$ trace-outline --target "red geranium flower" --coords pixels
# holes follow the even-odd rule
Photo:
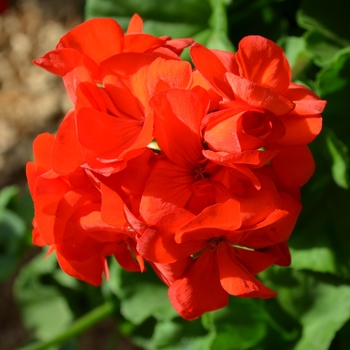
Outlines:
[[[153,138],[153,112],[148,105],[149,99],[155,94],[163,90],[175,88],[188,88],[192,82],[191,67],[188,62],[169,60],[144,54],[134,53],[123,53],[107,61],[101,65],[102,69],[106,74],[103,78],[101,86],[97,86],[84,67],[80,67],[67,74],[64,79],[70,96],[75,105],[74,113],[69,113],[60,127],[57,135],[57,139],[53,147],[52,164],[54,170],[59,173],[71,172],[76,166],[81,166],[107,176],[125,168],[128,160],[141,154]],[[66,154],[70,154],[68,160]]]
[[[33,240],[34,244],[41,246],[47,245],[51,246],[49,252],[56,251],[57,259],[62,269],[70,275],[95,285],[99,285],[102,281],[101,276],[104,271],[107,275],[106,255],[114,255],[124,268],[133,271],[141,269],[134,260],[130,252],[134,252],[143,270],[143,260],[136,251],[133,231],[129,229],[129,225],[122,213],[115,212],[114,221],[110,224],[103,220],[102,216],[108,217],[108,211],[109,205],[103,198],[105,190],[92,174],[81,168],[77,168],[69,174],[61,175],[54,172],[51,168],[50,162],[52,146],[55,140],[55,136],[48,134],[40,134],[34,142],[34,151],[35,161],[27,164],[27,175],[30,192],[34,202],[35,216],[34,221]],[[107,212],[102,214],[102,207]]]
[[[230,159],[216,155],[204,148],[201,130],[202,119],[206,116],[209,104],[209,96],[203,88],[197,87],[189,91],[172,89],[157,94],[150,102],[155,114],[155,128],[154,135],[164,155],[158,158],[148,180],[141,202],[140,213],[148,223],[153,223],[166,212],[175,208],[185,208],[198,215],[206,207],[216,203],[220,203],[237,196],[247,196],[255,187],[256,195],[255,200],[260,196],[261,203],[273,204],[275,200],[269,200],[265,197],[273,193],[265,189],[258,191],[262,186],[258,176],[253,169],[264,166],[272,157],[275,152],[262,152],[258,151],[238,152],[230,155]],[[263,205],[259,210],[265,210]]]
[[[176,209],[163,216],[159,221],[149,228],[140,232],[141,236],[138,240],[137,247],[140,254],[154,263],[155,270],[170,287],[169,296],[172,303],[181,316],[187,319],[197,318],[205,312],[215,310],[225,306],[228,301],[228,294],[243,297],[258,297],[262,298],[271,297],[275,294],[259,282],[254,276],[273,264],[286,266],[290,264],[290,258],[287,246],[285,243],[292,231],[301,208],[300,203],[285,193],[280,193],[282,205],[280,209],[273,210],[263,219],[253,224],[248,215],[241,210],[239,201],[231,199],[224,203],[216,204],[205,209],[197,216],[183,209]]]
[[[195,66],[222,98],[217,108],[223,111],[208,117],[205,123],[204,138],[213,152],[231,153],[240,150],[244,151],[261,148],[272,151],[278,151],[271,161],[273,167],[283,182],[289,186],[301,186],[307,182],[314,170],[314,162],[311,154],[306,144],[312,141],[320,132],[322,124],[321,113],[325,106],[325,102],[321,100],[307,88],[290,82],[290,68],[281,48],[271,41],[259,36],[248,36],[241,40],[236,54],[225,53],[218,51],[212,51],[199,44],[191,45],[191,55]]]
[[[176,39],[172,40],[168,37],[164,37],[158,38],[151,35],[142,33],[143,25],[142,19],[135,13],[130,22],[126,34],[115,20],[108,18],[97,18],[88,20],[75,28],[62,37],[57,45],[55,50],[51,51],[39,59],[34,61],[35,64],[57,75],[63,76],[77,67],[84,66],[90,73],[93,79],[98,82],[101,82],[100,67],[102,62],[123,52],[153,53],[157,57],[164,57],[174,59],[179,59],[179,55],[185,47],[189,46],[193,41],[192,39]]]

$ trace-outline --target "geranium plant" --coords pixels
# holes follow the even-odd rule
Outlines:
[[[104,278],[112,283],[115,276],[109,270],[112,256],[122,269],[134,274],[143,274],[151,268],[168,289],[168,297],[175,311],[185,320],[194,320],[207,313],[226,307],[232,298],[268,299],[277,296],[273,282],[256,276],[274,265],[285,267],[292,263],[288,243],[302,209],[300,188],[308,182],[315,170],[314,158],[308,146],[322,130],[322,113],[327,103],[302,82],[292,82],[292,71],[283,49],[271,40],[259,35],[248,35],[241,39],[234,53],[222,47],[223,38],[215,50],[190,38],[174,38],[143,33],[143,19],[134,13],[125,32],[116,20],[109,18],[90,19],[73,29],[61,38],[55,49],[34,61],[36,65],[62,77],[73,107],[62,120],[56,135],[45,133],[38,136],[34,142],[34,161],[27,164],[27,175],[30,192],[34,202],[33,243],[39,246],[48,246],[48,255],[54,252],[60,267],[66,274],[95,286],[100,286]],[[191,63],[180,56],[187,47]]]

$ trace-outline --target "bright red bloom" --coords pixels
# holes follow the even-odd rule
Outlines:
[[[273,157],[271,162],[281,180],[289,186],[301,186],[307,182],[314,170],[314,162],[306,144],[312,141],[320,132],[322,124],[321,113],[325,106],[325,101],[321,101],[318,97],[307,88],[290,82],[291,75],[289,66],[281,48],[269,40],[258,36],[248,36],[241,40],[237,54],[224,53],[219,51],[212,51],[198,44],[194,44],[191,48],[191,55],[195,66],[222,98],[217,107],[223,112],[218,112],[208,117],[204,124],[204,138],[212,151],[228,156],[234,152],[244,151],[262,148],[266,151],[276,151],[277,156]]]
[[[189,319],[197,318],[205,312],[224,307],[227,303],[229,294],[242,297],[257,297],[264,298],[276,295],[260,283],[254,276],[273,264],[284,265],[289,265],[290,259],[287,247],[284,242],[288,239],[293,229],[301,208],[300,203],[285,193],[280,193],[282,205],[280,209],[273,210],[262,220],[253,224],[246,214],[242,212],[238,201],[231,199],[224,203],[208,207],[196,216],[182,209],[176,209],[163,217],[151,227],[143,231],[137,245],[138,251],[147,259],[155,263],[154,267],[163,280],[170,286],[169,295],[172,304],[182,317]]]
[[[268,200],[266,196],[270,196],[272,192],[265,189],[258,191],[262,186],[258,175],[256,175],[253,169],[261,167],[270,160],[274,153],[257,151],[239,152],[230,155],[229,159],[204,149],[201,133],[201,123],[206,114],[209,104],[208,94],[202,88],[198,87],[190,91],[178,90],[173,89],[159,93],[151,100],[150,104],[155,113],[155,128],[154,135],[161,149],[166,157],[159,157],[149,177],[141,202],[140,213],[149,224],[153,223],[168,211],[177,208],[185,208],[196,214],[200,213],[206,207],[214,204],[224,202],[229,199],[249,195],[256,191],[255,200],[259,197],[260,203],[274,203],[274,200]]]
[[[169,60],[144,54],[132,53],[123,53],[105,62],[101,66],[106,73],[102,81],[102,85],[98,87],[90,77],[85,68],[81,67],[66,75],[65,80],[68,92],[75,105],[75,112],[68,115],[60,127],[53,150],[53,169],[59,173],[69,172],[79,165],[107,176],[125,168],[128,160],[141,154],[153,138],[153,112],[148,105],[149,99],[155,94],[162,90],[174,88],[187,88],[191,83],[191,65],[187,62]],[[67,161],[66,155],[68,152],[71,155]]]
[[[101,275],[106,269],[106,256],[114,255],[124,268],[134,271],[141,269],[131,256],[130,249],[138,256],[136,251],[133,232],[128,229],[129,225],[122,213],[116,213],[113,223],[110,224],[103,220],[101,208],[108,207],[103,198],[104,191],[92,175],[81,168],[77,168],[74,172],[64,175],[59,175],[52,170],[50,164],[50,155],[55,137],[49,134],[40,134],[34,142],[34,149],[35,163],[27,163],[27,175],[30,192],[34,202],[35,216],[34,220],[33,241],[37,246],[50,245],[50,252],[56,250],[57,259],[62,269],[70,275],[95,285],[102,283]],[[138,257],[142,267],[143,262],[141,257]]]
[[[291,82],[290,68],[281,48],[265,38],[250,35],[241,41],[237,53],[210,50],[196,43],[190,49],[196,70],[177,56],[193,40],[156,37],[142,33],[143,21],[136,14],[131,20],[126,34],[113,19],[95,19],[87,21],[62,37],[56,48],[34,63],[63,77],[67,92],[74,106],[61,123],[56,136],[45,134],[39,135],[34,144],[35,161],[27,164],[27,176],[35,210],[33,241],[38,246],[50,245],[49,252],[55,250],[59,264],[66,273],[95,285],[101,284],[103,273],[109,275],[105,257],[113,255],[122,267],[130,271],[144,271],[144,259],[148,260],[160,279],[169,286],[169,298],[176,311],[184,318],[190,320],[227,305],[228,296],[268,298],[276,295],[254,276],[274,264],[284,266],[291,264],[287,243],[301,209],[300,188],[310,177],[314,169],[314,161],[307,146],[320,132],[322,122],[320,114],[325,105],[311,90]]]
[[[89,71],[93,79],[98,82],[101,82],[100,66],[102,62],[124,52],[151,53],[156,57],[162,57],[174,59],[179,59],[179,55],[185,47],[189,46],[193,41],[192,39],[176,39],[172,40],[168,37],[164,37],[158,38],[151,35],[142,33],[143,25],[142,19],[135,13],[130,22],[126,34],[115,20],[108,18],[101,18],[91,19],[76,27],[62,37],[57,45],[55,50],[51,51],[39,59],[34,61],[35,64],[57,75],[63,76],[70,72],[76,67],[83,66]]]

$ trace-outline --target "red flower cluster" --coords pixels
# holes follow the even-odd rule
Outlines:
[[[126,34],[113,19],[95,19],[85,22],[61,38],[56,48],[34,63],[62,77],[74,107],[62,121],[56,136],[45,133],[38,136],[34,143],[34,161],[27,164],[27,176],[35,208],[33,241],[38,246],[50,245],[50,251],[55,251],[61,268],[70,275],[95,285],[101,284],[103,272],[108,276],[106,257],[113,255],[122,267],[130,271],[143,271],[145,259],[169,287],[169,299],[179,314],[186,319],[194,319],[206,312],[225,307],[229,296],[269,298],[276,295],[254,276],[274,264],[285,266],[291,264],[287,243],[301,209],[299,188],[307,182],[314,170],[314,161],[307,146],[320,132],[322,123],[321,114],[325,105],[310,89],[291,83],[290,68],[281,48],[261,36],[246,36],[240,43],[237,53],[211,50],[194,43],[189,50],[196,69],[178,57],[183,49],[193,43],[191,39],[159,38],[142,33],[142,20],[136,15],[132,18]]]

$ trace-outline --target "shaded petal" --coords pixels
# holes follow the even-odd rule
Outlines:
[[[237,199],[240,203],[241,216],[242,220],[242,228],[250,227],[262,221],[270,214],[276,210],[282,208],[282,201],[273,181],[269,177],[262,174],[257,171],[255,173],[261,184],[261,188],[258,190],[251,185],[246,187],[246,193],[239,196],[237,194]]]
[[[288,186],[302,186],[309,181],[315,169],[315,163],[312,154],[309,149],[306,145],[297,145],[299,146],[281,147],[279,145],[279,152],[272,160],[272,164],[277,174],[283,183],[284,183]]]
[[[182,225],[193,217],[193,215],[187,211],[179,208],[166,215],[164,215],[156,225],[146,230],[138,240],[137,247],[138,252],[146,259],[150,261],[164,264],[168,264],[185,258],[197,252],[206,245],[201,242],[196,242],[193,244],[177,244],[174,239],[174,234]]]
[[[56,251],[57,260],[62,270],[72,277],[82,280],[95,286],[99,286],[102,282],[102,275],[104,271],[104,262],[105,258],[97,255],[93,256],[86,260],[82,261],[77,261],[65,258],[60,252],[58,245]]]
[[[90,208],[91,211],[86,215],[82,216],[79,221],[80,228],[84,233],[99,242],[110,242],[119,243],[128,237],[128,231],[126,225],[127,224],[125,219],[121,225],[117,226],[111,225],[104,222],[101,217],[101,212],[97,209],[101,206],[98,203],[95,207],[96,211],[92,209],[94,208]]]
[[[140,214],[148,224],[155,224],[163,215],[177,207],[182,208],[184,207],[191,196],[193,192],[191,185],[194,181],[194,177],[192,168],[188,168],[177,165],[169,161],[163,160],[159,160],[155,163],[154,168],[149,177],[141,200],[140,209]]]
[[[165,48],[167,48],[178,55],[179,55],[182,53],[183,49],[193,44],[194,40],[191,38],[178,38],[174,39],[166,40]]]
[[[38,177],[35,182],[33,194],[36,224],[42,238],[48,244],[52,244],[58,241],[55,232],[55,227],[61,218],[57,218],[57,213],[61,200],[70,188],[64,181],[58,178],[56,179],[47,179],[40,177]]]
[[[124,241],[119,244],[113,246],[114,256],[117,261],[122,268],[130,272],[139,272],[139,271],[144,269],[143,262],[141,264],[137,261],[135,261],[134,254],[134,250],[131,245],[134,243],[131,239]]]
[[[273,245],[288,240],[295,226],[296,221],[301,211],[301,203],[286,193],[281,192],[280,196],[282,200],[282,209],[277,209],[269,214],[265,219],[254,226],[245,230],[243,235],[238,244],[251,248],[258,249]],[[227,239],[230,240],[229,236]]]
[[[142,114],[145,114],[150,96],[148,90],[148,79],[147,75],[150,64],[158,57],[151,55],[131,52],[129,53],[122,53],[107,60],[101,64],[101,69],[105,77],[103,82],[115,105],[123,114],[132,116],[135,118],[141,118],[133,112],[136,107],[132,106],[134,102],[142,112]],[[128,101],[124,100],[127,95]]]
[[[192,262],[192,258],[188,257],[188,258],[180,260],[174,263],[168,264],[150,263],[153,269],[157,274],[158,276],[165,284],[169,286],[172,284],[181,277],[191,264]]]
[[[220,283],[218,267],[216,261],[216,256],[207,248],[198,258],[193,260],[193,262],[182,278],[175,281],[169,288],[168,295],[171,302],[176,311],[185,319],[190,320],[200,317],[203,313],[219,309],[225,307],[228,302],[228,294],[222,287]]]
[[[235,248],[235,255],[237,262],[247,270],[250,274],[254,276],[259,273],[265,270],[271,266],[278,261],[279,257],[271,252],[267,249],[263,251],[255,251],[244,249]]]
[[[219,203],[205,209],[198,215],[181,227],[177,232],[174,239],[179,243],[186,242],[191,240],[196,241],[203,241],[204,243],[209,240],[216,237],[220,237],[224,235],[226,231],[230,231],[238,229],[241,225],[240,210],[240,205],[238,201],[231,199],[224,203]]]

